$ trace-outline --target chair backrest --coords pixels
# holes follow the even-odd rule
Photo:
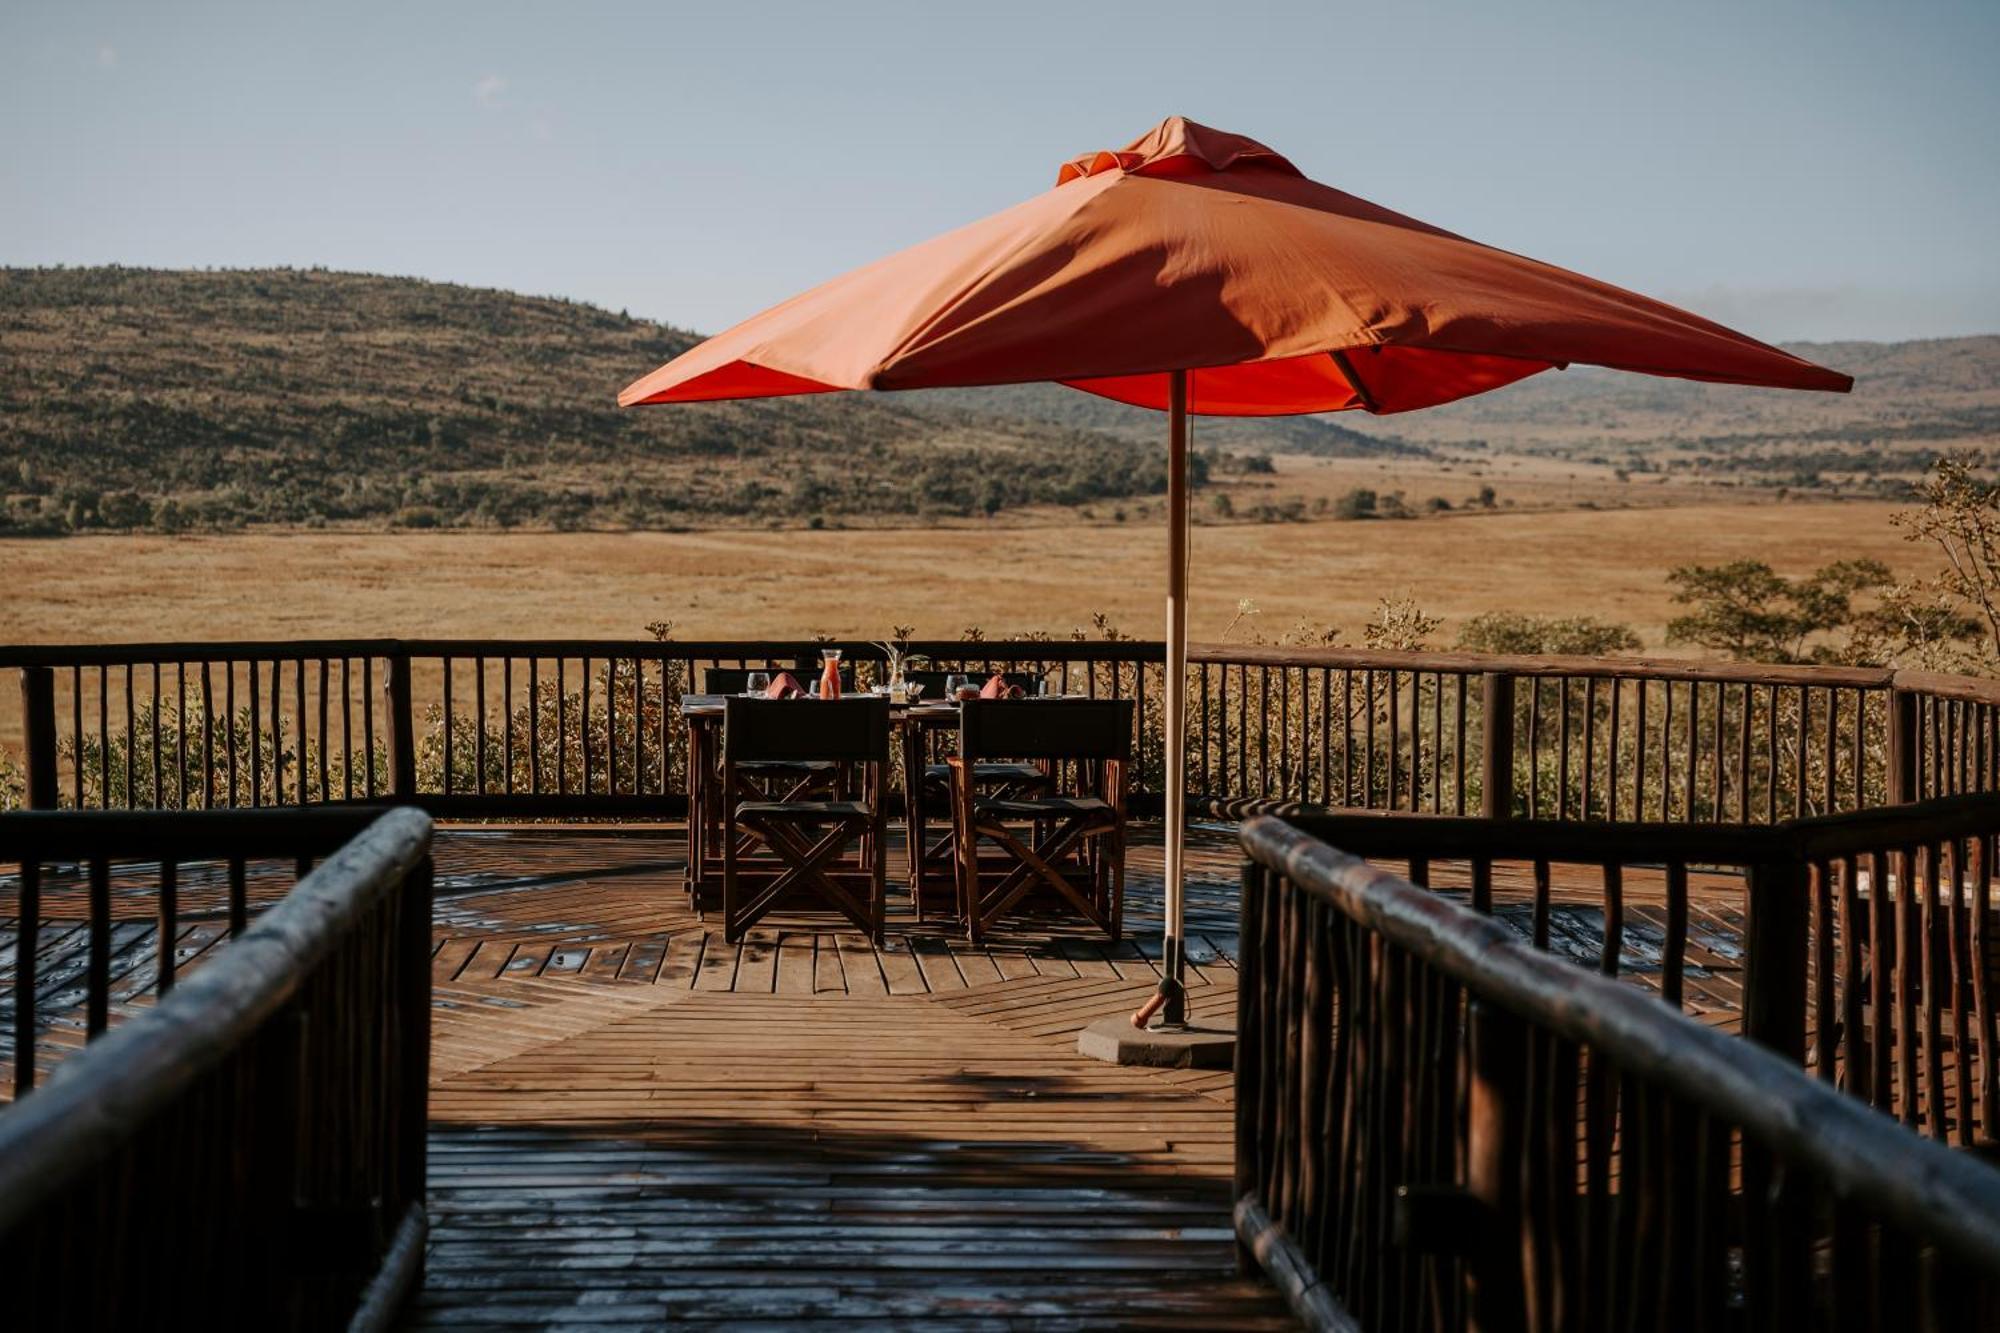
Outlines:
[[[1104,700],[1026,699],[968,701],[961,705],[960,754],[967,759],[1126,759],[1131,754],[1134,706],[1130,699]]]
[[[924,701],[943,699],[948,677],[952,674],[964,674],[972,685],[983,686],[990,677],[990,673],[968,672],[958,673],[925,670],[904,672],[905,681],[922,684]],[[1010,686],[1017,686],[1032,696],[1036,684],[1041,678],[1038,673],[1011,671],[1000,673]]]
[[[743,668],[709,667],[703,669],[701,693],[713,695],[734,695],[744,693],[748,687],[748,678],[752,671],[762,671],[767,677],[774,678],[783,667],[760,668]]]
[[[780,701],[732,696],[725,699],[723,749],[725,763],[765,760],[809,760],[887,763],[889,734],[888,703],[884,698],[865,696],[828,701]]]

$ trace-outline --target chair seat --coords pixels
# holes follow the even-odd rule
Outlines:
[[[868,803],[855,801],[771,801],[739,803],[735,808],[737,816],[752,815],[767,819],[831,820],[836,819],[855,819],[872,817],[873,809]]]
[[[1051,796],[1047,797],[997,798],[978,798],[975,803],[976,814],[1012,819],[1031,819],[1062,818],[1096,814],[1111,815],[1114,808],[1107,802],[1096,797]]]
[[[973,764],[973,779],[975,783],[995,785],[1022,782],[1041,784],[1048,781],[1048,775],[1034,764],[993,761],[981,761]],[[936,783],[949,783],[952,769],[948,764],[927,764],[924,770],[925,780]]]

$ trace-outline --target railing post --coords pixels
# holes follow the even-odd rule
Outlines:
[[[1744,1035],[1803,1069],[1806,1052],[1807,971],[1810,894],[1805,862],[1796,858],[1755,864],[1746,870]],[[1745,1135],[1741,1165],[1746,1222],[1743,1260],[1746,1303],[1750,1327],[1783,1327],[1791,1321],[1776,1312],[1790,1309],[1784,1294],[1803,1286],[1801,1264],[1808,1260],[1797,1187],[1769,1148]],[[1820,1059],[1833,1058],[1823,1048]]]
[[[1800,1067],[1804,1065],[1810,899],[1805,864],[1796,858],[1756,863],[1747,868],[1745,894],[1745,973],[1743,1011],[1744,1035],[1777,1052]]]
[[[1234,1065],[1234,1199],[1261,1200],[1260,1142],[1261,1110],[1258,1099],[1263,1071],[1260,1067],[1262,1010],[1262,920],[1276,894],[1271,875],[1254,858],[1246,858],[1241,873],[1237,983],[1237,1044]],[[1239,1273],[1252,1276],[1260,1271],[1259,1261],[1240,1235],[1237,1249]]]
[[[1522,1280],[1522,1239],[1521,1165],[1525,1141],[1524,1109],[1527,1056],[1524,1026],[1518,1018],[1488,1003],[1475,1000],[1469,1006],[1470,1077],[1467,1106],[1466,1193],[1480,1204],[1481,1219],[1469,1248],[1467,1271],[1469,1328],[1478,1333],[1512,1333],[1525,1329],[1525,1292]]]
[[[385,692],[391,732],[389,746],[391,793],[398,801],[413,801],[417,792],[411,664],[408,653],[399,651],[389,655]]]
[[[402,971],[403,1064],[399,1072],[402,1083],[397,1132],[401,1146],[399,1205],[423,1204],[426,1189],[432,971],[431,967],[434,865],[428,853],[401,886]]]
[[[1891,693],[1888,746],[1888,799],[1891,804],[1909,804],[1919,799],[1919,695],[1914,691],[1896,687]]]
[[[1510,818],[1513,811],[1514,762],[1514,677],[1508,673],[1488,671],[1482,678],[1482,814],[1486,819]]]
[[[20,669],[26,779],[25,799],[28,810],[52,810],[58,807],[58,760],[53,668],[45,666],[28,666]]]

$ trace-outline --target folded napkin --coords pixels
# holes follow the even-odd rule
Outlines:
[[[801,696],[804,692],[789,672],[779,672],[765,689],[765,697],[771,699],[789,699]]]
[[[1010,685],[1006,680],[1003,673],[997,672],[980,688],[980,699],[1016,699],[1024,697],[1025,691],[1017,685]]]

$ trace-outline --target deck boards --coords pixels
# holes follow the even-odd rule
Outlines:
[[[870,1327],[920,1320],[928,1327],[1291,1327],[1273,1290],[1237,1275],[1227,1209],[1232,1127],[1228,1107],[1151,1073],[1105,1066],[919,995],[779,994],[605,987],[653,1002],[583,1030],[454,1072],[459,1032],[441,1032],[432,1107],[432,1237],[426,1286],[410,1319],[413,1327],[589,1325],[696,1320],[839,1320]],[[568,1017],[560,1000],[539,1011],[552,1026]],[[542,981],[577,993],[586,983]]]
[[[1075,1033],[1090,1020],[1134,1008],[1158,979],[1159,830],[1139,828],[1130,857],[1126,940],[1112,945],[1070,925],[1024,922],[974,947],[944,921],[917,922],[895,885],[882,947],[820,916],[774,914],[734,945],[682,895],[679,830],[441,830],[437,845],[434,980],[432,1234],[426,1287],[411,1317],[416,1327],[605,1326],[693,1322],[843,1321],[857,1327],[1290,1327],[1271,1289],[1237,1277],[1228,1214],[1232,1124],[1228,1073],[1116,1069],[1075,1055]],[[1190,1003],[1196,1018],[1232,1015],[1238,852],[1224,832],[1197,834],[1190,851]],[[82,1042],[80,885],[54,875],[44,886],[41,1069]],[[1739,991],[1740,881],[1712,877],[1696,885],[1687,994],[1710,1021],[1732,1023]],[[114,881],[114,1023],[147,1006],[156,942],[144,867]],[[184,972],[227,950],[222,879],[187,867],[177,948]],[[1603,928],[1593,884],[1559,878],[1553,927],[1557,948],[1594,966]],[[1628,874],[1625,964],[1643,979],[1664,926],[1644,871]],[[1521,874],[1495,876],[1500,916],[1526,931],[1528,884]],[[290,887],[289,866],[252,871],[253,911]],[[11,1004],[12,950],[0,955],[0,1009]],[[10,887],[0,883],[0,932],[12,932]],[[1432,882],[1455,893],[1451,867],[1438,865]]]
[[[1141,991],[1158,975],[1158,827],[1139,826],[1131,850],[1126,940],[1113,946],[1075,927],[1017,926],[973,947],[944,920],[917,922],[892,880],[888,936],[882,949],[818,915],[774,915],[741,944],[732,945],[689,907],[680,889],[682,838],[679,829],[455,828],[439,833],[434,980],[440,987],[481,982],[511,985],[564,976],[588,984],[791,995],[939,995],[1021,979],[1130,981]],[[46,874],[38,955],[38,1072],[44,1077],[82,1039],[82,978],[87,946],[80,874]],[[1740,879],[1697,875],[1690,919],[1688,1006],[1707,1022],[1732,1025],[1740,1002]],[[1190,983],[1232,986],[1238,852],[1226,832],[1196,832],[1190,844],[1189,933]],[[116,871],[113,883],[113,1024],[147,1007],[155,969],[150,866]],[[182,866],[178,964],[184,974],[226,947],[226,878],[217,866]],[[1558,867],[1552,935],[1558,950],[1594,968],[1603,935],[1591,875]],[[1625,967],[1645,985],[1663,932],[1656,882],[1628,871]],[[1529,887],[1524,868],[1500,867],[1494,879],[1499,915],[1526,933]],[[13,949],[0,954],[0,1099],[10,1095]],[[248,874],[253,914],[290,888],[290,864],[253,861]],[[0,937],[12,942],[14,885],[0,879]],[[1449,894],[1464,884],[1449,863],[1431,866],[1433,884]]]

